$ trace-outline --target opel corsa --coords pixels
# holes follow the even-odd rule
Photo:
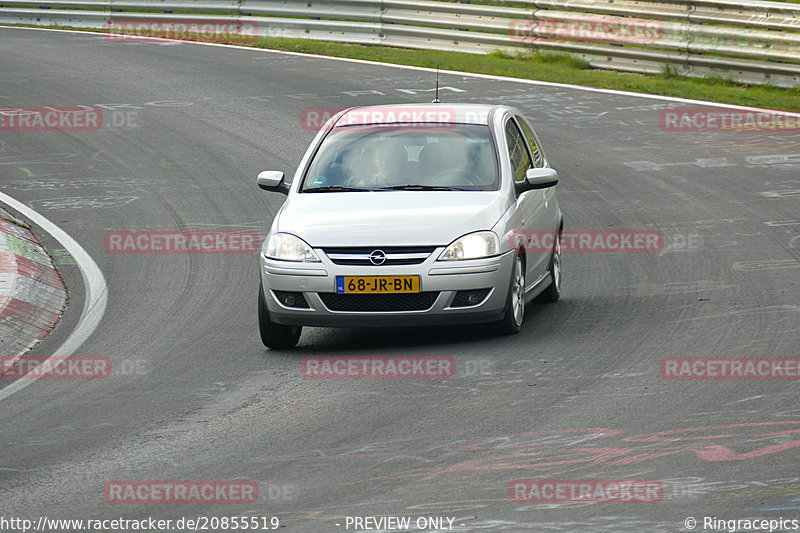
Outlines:
[[[260,250],[259,328],[264,345],[271,348],[291,348],[298,342],[302,326],[409,326],[496,322],[499,332],[517,333],[522,325],[526,302],[534,298],[553,303],[559,299],[561,282],[560,238],[564,220],[556,196],[557,172],[551,168],[530,122],[516,109],[506,106],[434,104],[360,107],[344,110],[332,116],[318,133],[300,163],[291,183],[286,183],[283,171],[262,171],[257,178],[258,187],[287,195]]]

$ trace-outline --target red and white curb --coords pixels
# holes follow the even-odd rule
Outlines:
[[[62,229],[45,217],[22,202],[0,191],[0,202],[29,220],[61,245],[64,253],[79,269],[84,285],[84,304],[77,324],[67,337],[48,359],[42,362],[41,366],[57,364],[59,360],[76,353],[93,334],[97,329],[104,316],[108,301],[108,288],[104,275],[96,263],[81,245]],[[20,379],[14,380],[0,390],[0,404],[32,384],[37,382],[42,374],[37,374],[28,379]],[[5,246],[16,243],[5,232]],[[64,290],[63,284],[53,288]],[[52,264],[40,263],[52,269]],[[42,252],[40,245],[37,251]]]
[[[56,326],[65,308],[67,300],[66,288],[49,255],[44,251],[39,240],[27,229],[11,221],[9,217],[0,210],[0,354],[7,357],[26,354]],[[0,376],[4,370],[0,367]]]

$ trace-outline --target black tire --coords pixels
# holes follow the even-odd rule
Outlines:
[[[512,270],[509,292],[505,308],[503,319],[498,323],[499,327],[499,331],[503,334],[517,334],[520,330],[524,319],[525,303],[525,269],[524,262],[517,252]]]
[[[263,285],[259,287],[258,306],[258,318],[261,340],[265,347],[273,349],[289,349],[294,347],[299,340],[303,326],[291,326],[278,324],[271,321],[266,305],[263,294]]]
[[[550,263],[549,270],[551,281],[550,285],[537,297],[538,301],[545,303],[556,303],[560,298],[562,269],[561,262],[561,229],[559,229],[556,238],[553,252]]]

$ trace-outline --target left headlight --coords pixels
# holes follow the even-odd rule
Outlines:
[[[261,252],[263,256],[267,258],[286,261],[303,262],[320,262],[320,260],[311,247],[305,241],[294,235],[286,233],[274,233],[262,246]]]
[[[442,253],[438,259],[440,261],[446,261],[476,259],[494,256],[499,254],[499,240],[496,234],[490,231],[481,231],[462,236],[450,244]]]

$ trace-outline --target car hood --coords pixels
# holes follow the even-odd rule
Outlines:
[[[491,229],[509,206],[509,200],[499,191],[384,191],[385,192],[308,193],[291,195],[281,210],[276,228],[280,232],[288,232],[300,237],[313,247],[352,246],[374,246],[446,245],[466,233]]]

